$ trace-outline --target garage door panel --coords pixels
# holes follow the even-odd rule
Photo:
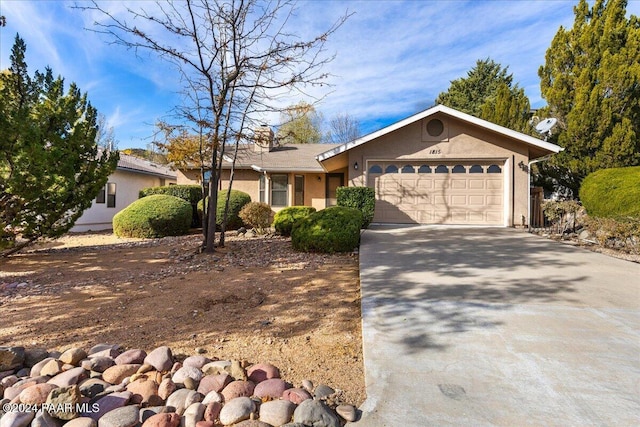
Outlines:
[[[503,220],[502,219],[502,212],[500,211],[487,211],[486,214],[486,221],[489,223],[498,223]]]
[[[471,211],[469,212],[469,216],[468,218],[470,222],[479,223],[481,223],[486,222],[485,213],[484,211]]]
[[[429,189],[433,189],[434,181],[431,179],[425,179],[417,178],[417,182],[416,187],[417,190]]]
[[[467,180],[465,179],[452,179],[451,182],[451,189],[458,190],[466,190],[467,188]]]
[[[451,220],[455,223],[467,223],[468,221],[468,212],[465,210],[457,210],[453,209],[450,214],[451,218]]]
[[[456,206],[466,206],[467,204],[467,196],[465,195],[452,195],[451,198],[451,205]]]
[[[500,179],[488,179],[486,182],[487,189],[492,190],[501,190],[502,188],[502,180]]]
[[[504,185],[502,172],[489,174],[478,172],[479,168],[475,168],[473,173],[469,173],[472,165],[482,163],[478,161],[462,164],[466,173],[433,173],[439,165],[447,162],[424,162],[402,165],[413,166],[414,173],[387,173],[371,175],[369,183],[376,191],[376,209],[374,222],[407,223],[482,224],[492,224],[501,225],[503,221],[503,189]],[[383,170],[397,162],[383,162]],[[427,168],[419,168],[423,165],[429,165],[432,172],[427,172]],[[455,165],[448,163],[448,170],[452,171]],[[481,170],[486,171],[489,165],[485,165]],[[419,170],[426,171],[420,174]]]
[[[469,179],[469,188],[471,189],[480,190],[485,188],[485,181],[482,179]]]
[[[438,194],[434,194],[432,198],[432,203],[437,206],[442,205],[447,205],[449,202],[448,198],[449,197]]]
[[[486,197],[486,205],[489,206],[501,206],[502,204],[502,198],[503,197],[499,196],[490,195]]]

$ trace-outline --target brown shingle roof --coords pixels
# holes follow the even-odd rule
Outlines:
[[[273,147],[271,151],[265,150],[261,152],[256,151],[253,145],[243,145],[239,147],[236,163],[236,168],[241,169],[259,168],[268,171],[313,172],[324,172],[324,170],[316,158],[320,154],[339,146],[339,144],[292,144]],[[234,150],[229,149],[225,154],[225,160],[230,160]],[[230,167],[230,162],[227,161],[223,164],[225,168]]]
[[[168,167],[151,162],[147,160],[125,154],[120,151],[117,169],[120,170],[152,175],[164,178],[176,179],[176,173]]]

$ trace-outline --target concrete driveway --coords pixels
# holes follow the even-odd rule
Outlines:
[[[352,426],[567,426],[640,426],[640,265],[612,258],[510,229],[421,226],[396,228],[374,227],[363,234],[360,256],[363,320],[363,339],[367,394],[362,420]]]

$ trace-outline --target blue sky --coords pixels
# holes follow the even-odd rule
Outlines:
[[[299,1],[296,18],[290,21],[289,31],[302,37],[322,32],[347,10],[355,13],[328,42],[327,49],[338,56],[325,69],[331,76],[328,81],[332,86],[308,91],[313,96],[323,98],[316,108],[328,119],[339,113],[347,113],[359,120],[362,132],[366,134],[431,106],[436,96],[449,87],[450,81],[466,75],[479,59],[491,58],[508,68],[536,108],[545,104],[540,94],[537,70],[544,62],[545,53],[559,27],[572,27],[573,7],[578,0],[493,0],[333,1]],[[27,62],[31,73],[48,65],[69,82],[75,81],[114,129],[119,148],[144,147],[149,144],[156,120],[169,117],[172,108],[179,103],[180,79],[172,67],[154,57],[140,57],[120,46],[108,44],[105,38],[84,28],[91,28],[96,16],[71,8],[74,2],[35,0],[0,0],[0,14],[7,17],[7,26],[0,29],[0,69],[8,68],[10,51],[17,32],[27,43]],[[116,14],[123,13],[124,3],[134,7],[154,7],[152,2],[143,0],[123,2],[111,0],[104,5]],[[640,0],[631,0],[627,7],[628,14],[640,15]],[[274,123],[279,119],[276,114],[263,120]],[[286,102],[292,104],[305,99],[299,97]]]

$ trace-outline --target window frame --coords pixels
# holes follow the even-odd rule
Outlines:
[[[285,207],[289,206],[288,190],[289,182],[289,174],[271,174],[270,179],[271,186],[270,190],[270,194],[271,206],[276,207]],[[274,189],[274,185],[278,179],[284,177],[284,189]],[[276,203],[276,194],[280,196],[284,194],[284,204]]]
[[[297,173],[294,177],[294,195],[293,206],[304,206],[305,196],[305,176]],[[300,195],[300,200],[297,199]]]
[[[106,185],[106,200],[107,208],[116,208],[116,200],[117,188],[117,184],[113,182],[108,182]]]

